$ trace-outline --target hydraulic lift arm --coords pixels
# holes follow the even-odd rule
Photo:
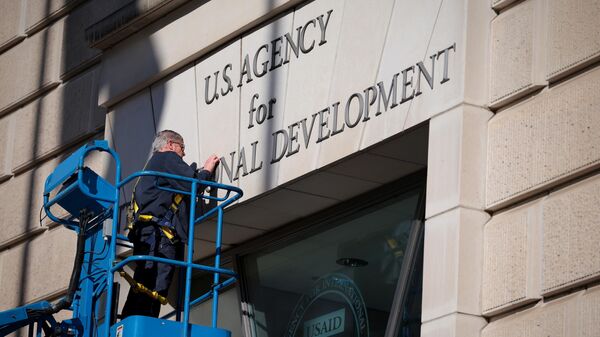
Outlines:
[[[115,151],[110,149],[106,141],[95,141],[95,143],[82,146],[58,166],[48,177],[45,184],[43,208],[50,219],[77,233],[77,251],[67,293],[62,299],[55,303],[43,301],[0,312],[0,337],[29,325],[30,336],[77,337],[139,337],[170,336],[193,337],[230,337],[230,331],[217,328],[218,292],[236,281],[237,275],[234,271],[221,268],[220,263],[223,209],[242,196],[242,191],[236,187],[159,172],[145,171],[137,172],[122,180],[120,174],[120,160]],[[168,191],[189,196],[190,203],[188,253],[185,261],[172,260],[150,256],[131,256],[118,260],[115,246],[131,244],[119,231],[126,226],[120,226],[120,192],[123,187],[141,176],[154,176],[185,181],[191,185],[191,190],[185,191],[163,188]],[[126,281],[132,281],[122,274],[124,266],[135,261],[152,261],[171,264],[185,270],[185,287],[178,292],[183,299],[183,307],[175,310],[176,316],[182,321],[133,316],[117,322],[116,313],[118,303],[115,274],[119,272]],[[217,216],[217,234],[214,266],[193,264],[193,242],[195,225],[212,216]],[[115,173],[111,183],[84,165],[86,156],[95,151],[108,153],[114,161]],[[203,327],[189,323],[190,306],[212,298],[213,322],[212,327]],[[214,285],[208,292],[193,300],[190,298],[192,270],[213,273]],[[212,201],[217,206],[203,214],[195,214],[197,199]],[[62,310],[72,310],[72,317],[59,323],[52,316]],[[224,196],[205,195],[199,186],[206,186],[223,191]],[[61,218],[54,213],[58,205],[69,215]],[[152,294],[152,289],[137,286],[137,291]],[[159,299],[163,303],[167,302],[165,298]]]

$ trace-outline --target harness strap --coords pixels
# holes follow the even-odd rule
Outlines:
[[[139,209],[139,207],[135,201],[135,192],[138,184],[139,184],[141,177],[137,177],[136,181],[132,190],[131,200],[129,205],[127,209],[127,214],[126,218],[127,222],[127,228],[130,232],[133,230],[136,219],[136,215]],[[149,159],[145,164],[142,170],[143,171],[145,171],[149,163]]]
[[[177,237],[173,227],[163,225],[165,218],[160,219],[149,214],[138,214],[139,210],[139,206],[135,200],[135,191],[139,182],[141,177],[138,177],[132,191],[130,206],[128,207],[127,218],[127,229],[133,232],[136,221],[149,222],[153,222],[159,225],[161,229],[167,238],[172,241]],[[172,213],[171,219],[165,219],[170,223],[176,214],[183,199],[183,195],[179,194],[175,194],[175,195],[169,209]],[[145,163],[143,170],[145,170],[149,162]]]
[[[148,214],[141,214],[137,216],[138,220],[138,221],[145,222],[151,222],[157,224],[160,228],[161,230],[168,239],[172,241],[176,238],[176,233],[173,228],[165,225],[161,225],[162,221],[156,217],[152,215]]]
[[[171,209],[175,214],[178,210],[179,206],[181,203],[183,199],[183,195],[179,194],[175,194],[173,202],[170,206]]]
[[[122,270],[118,272],[130,285],[134,292],[144,294],[154,299],[159,301],[162,305],[166,305],[168,302],[166,297],[160,295],[157,291],[151,290],[145,286],[141,283],[134,280],[129,274]]]

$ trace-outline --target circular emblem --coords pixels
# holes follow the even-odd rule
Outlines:
[[[319,278],[313,285],[309,293],[302,295],[295,307],[288,323],[284,337],[327,337],[336,335],[352,337],[369,337],[369,326],[366,306],[360,291],[354,282],[344,274],[332,273]]]

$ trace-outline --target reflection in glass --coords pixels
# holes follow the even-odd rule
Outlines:
[[[252,337],[326,337],[333,336],[382,337],[385,332],[399,275],[413,222],[416,218],[422,189],[416,189],[409,192],[361,210],[352,212],[333,222],[325,222],[318,227],[325,228],[321,232],[250,255],[242,259],[250,312]],[[403,315],[412,320],[416,312],[420,318],[420,278],[411,281],[417,289],[412,289],[413,297],[418,295],[419,299],[407,299],[407,306],[418,307],[406,311]],[[414,329],[405,329],[407,333],[398,336],[415,336]]]

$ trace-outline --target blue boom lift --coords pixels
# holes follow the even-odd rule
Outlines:
[[[237,278],[236,272],[220,267],[223,209],[242,196],[242,191],[237,187],[158,172],[148,171],[137,172],[122,180],[120,176],[120,161],[116,152],[109,147],[107,141],[96,141],[80,148],[59,165],[48,177],[45,184],[43,208],[50,219],[77,233],[77,248],[73,271],[67,293],[60,301],[53,303],[43,301],[27,305],[0,313],[0,337],[29,326],[29,336],[80,337],[230,337],[230,331],[217,328],[218,297],[219,291],[235,282]],[[188,181],[191,185],[189,192],[160,187],[171,192],[187,195],[190,201],[190,223],[187,255],[185,261],[173,260],[150,256],[130,256],[121,260],[117,257],[116,250],[118,245],[132,246],[127,237],[121,234],[120,215],[120,192],[124,186],[141,176],[153,176]],[[185,272],[185,286],[179,289],[179,303],[174,311],[160,319],[133,315],[117,322],[118,288],[114,275],[130,262],[148,260],[175,265]],[[216,248],[213,266],[201,265],[192,263],[194,250],[194,225],[216,214],[217,220]],[[114,185],[84,165],[85,159],[93,151],[107,152],[115,163]],[[205,327],[189,323],[190,307],[212,298],[212,327]],[[213,274],[213,284],[210,290],[194,300],[190,298],[193,269]],[[196,214],[196,203],[209,199],[217,205],[203,214]],[[72,310],[72,318],[57,322],[53,315],[62,310]],[[203,194],[201,185],[224,191],[223,197]],[[57,204],[69,213],[67,217],[60,218],[50,209]]]

